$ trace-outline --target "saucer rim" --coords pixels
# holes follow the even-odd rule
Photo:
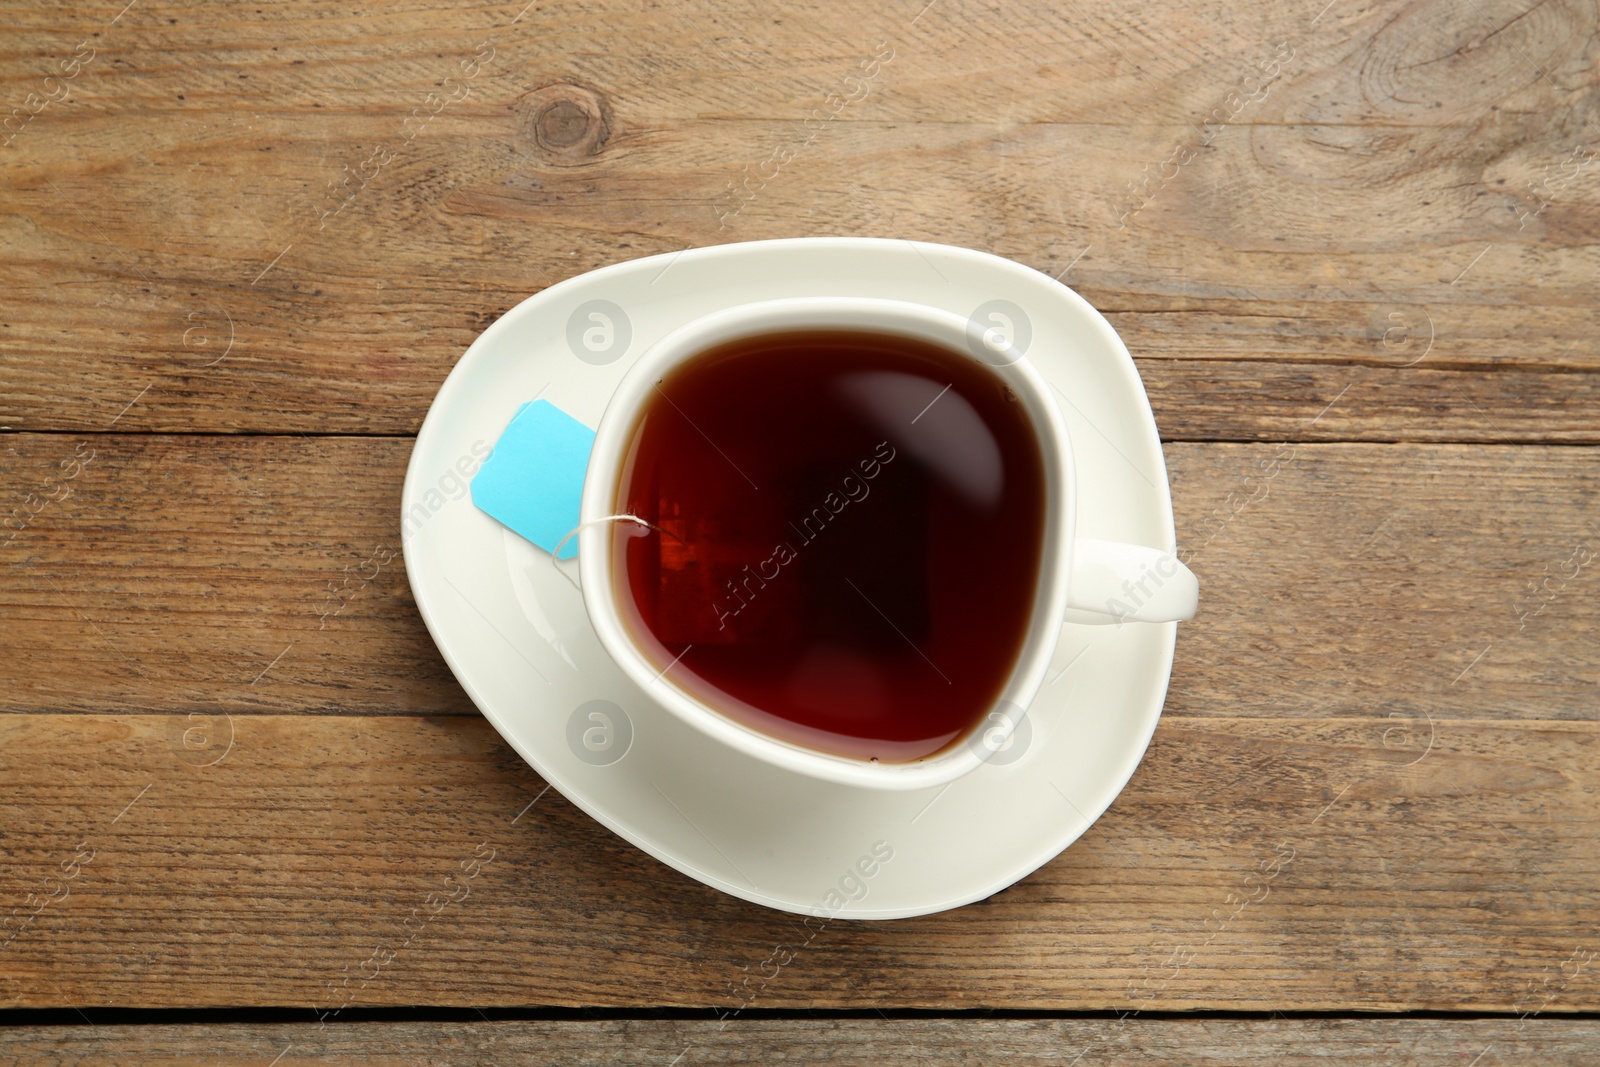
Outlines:
[[[421,465],[458,393],[465,388],[472,355],[540,311],[530,304],[552,302],[554,298],[659,264],[670,266],[683,256],[712,261],[745,258],[792,248],[829,248],[870,253],[906,244],[926,260],[926,253],[968,261],[1037,285],[1042,278],[1054,296],[1065,300],[1116,356],[1117,373],[1142,402],[1118,417],[1138,420],[1140,433],[1154,443],[1160,457],[1160,440],[1144,386],[1130,353],[1105,316],[1067,286],[1034,269],[994,254],[957,246],[897,239],[823,236],[773,239],[690,248],[611,264],[565,279],[523,299],[480,333],[459,358],[440,387],[418,431],[408,464],[400,502],[401,523],[425,490]],[[566,776],[544,764],[493,709],[483,690],[471,680],[434,616],[445,614],[423,587],[419,539],[404,536],[401,548],[413,597],[431,639],[475,707],[529,766],[580,810],[625,841],[669,867],[733,897],[792,914],[819,915],[822,910],[741,885],[656,845],[652,838],[606,813]],[[888,920],[934,914],[990,897],[1036,872],[1085,834],[1123,791],[1145,756],[1164,709],[1176,647],[1177,623],[1139,623],[1140,629],[1157,631],[1162,640],[1147,654],[1157,670],[1151,675],[1153,715],[1141,741],[1122,750],[1122,767],[1101,802],[1083,810],[1068,800],[1083,821],[1060,841],[1026,853],[1028,857],[979,889],[928,903],[895,907],[843,907],[826,914],[829,920]],[[1164,459],[1145,475],[1150,477],[1169,551],[1176,551],[1169,476]],[[904,797],[916,790],[855,790],[869,797]],[[734,749],[734,759],[754,759]],[[717,745],[713,738],[701,737],[707,745]],[[854,787],[829,783],[840,790]]]

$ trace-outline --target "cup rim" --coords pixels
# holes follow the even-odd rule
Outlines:
[[[977,768],[989,757],[967,741],[996,714],[1002,742],[1017,728],[1040,687],[1058,640],[1066,607],[1075,517],[1073,458],[1066,424],[1045,382],[1025,355],[1003,365],[981,359],[963,348],[972,324],[954,312],[908,301],[857,297],[794,297],[752,302],[721,309],[686,322],[659,338],[626,371],[607,404],[596,431],[581,498],[578,538],[579,575],[586,613],[606,653],[646,696],[709,737],[768,764],[832,783],[875,789],[908,790],[946,784]],[[910,337],[937,344],[955,356],[974,359],[1011,386],[1024,401],[1038,437],[1045,470],[1045,531],[1029,626],[1008,682],[989,711],[976,716],[966,735],[932,756],[907,762],[873,762],[824,752],[770,735],[724,715],[667,679],[629,637],[617,606],[611,561],[611,524],[597,521],[612,513],[627,440],[655,382],[671,369],[722,343],[795,329],[824,330],[835,328]],[[1018,717],[999,712],[1005,706],[1023,709]]]

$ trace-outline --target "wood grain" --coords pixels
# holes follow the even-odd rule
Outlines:
[[[0,708],[31,711],[183,711],[474,714],[418,619],[399,555],[399,495],[411,443],[405,439],[135,436],[0,435],[0,499],[40,509],[0,554]],[[1171,444],[1167,450],[1181,550],[1202,580],[1202,613],[1182,628],[1167,715],[1195,715],[1464,717],[1596,720],[1596,643],[1600,606],[1593,592],[1600,541],[1595,525],[1600,459],[1593,448],[1303,444],[1290,440],[1273,445]],[[93,457],[65,482],[74,455]]]
[[[1291,362],[1295,357],[1286,353],[1284,363],[1168,359],[1156,366],[1149,360],[1136,360],[1164,441],[1318,441],[1533,443],[1600,443],[1593,426],[1593,413],[1600,408],[1600,397],[1591,392],[1600,377],[1583,373],[1488,370],[1435,371],[1424,365],[1407,368],[1350,364]]]
[[[144,0],[120,10],[20,0],[0,49],[0,453],[0,874],[0,1008],[304,1007],[308,1024],[32,1026],[0,1036],[0,1050],[23,1062],[376,1062],[1072,1062],[1592,1062],[1600,1007],[1600,778],[1596,777],[1600,336],[1600,10],[1586,0],[1404,0],[1226,5],[1170,0],[1109,8],[958,0],[883,6],[591,2],[217,5]],[[542,783],[473,710],[416,617],[399,557],[398,493],[414,433],[441,381],[473,337],[525,296],[592,268],[693,245],[830,233],[937,241],[989,250],[1058,277],[1103,310],[1134,352],[1165,440],[1181,549],[1202,580],[1202,615],[1183,627],[1164,722],[1128,790],[1080,842],[1013,889],[950,914],[884,924],[832,923],[749,1006],[783,1010],[1130,1011],[1128,1018],[571,1020],[311,1024],[313,1005],[730,1010],[738,983],[795,936],[792,918],[726,898],[652,861],[581,814]],[[470,892],[366,979],[403,919],[484,843],[496,850]],[[1494,1012],[1494,1019],[1173,1018],[1195,1008],[1225,1012]],[[1238,908],[1243,876],[1289,853],[1268,894]]]
[[[1097,1020],[872,1019],[735,1021],[725,1028],[716,1022],[657,1020],[616,1021],[359,1023],[327,1028],[288,1024],[111,1025],[17,1028],[7,1035],[6,1048],[30,1067],[200,1063],[222,1067],[257,1067],[287,1048],[286,1065],[313,1059],[328,1067],[440,1061],[524,1065],[563,1064],[612,1067],[799,1062],[812,1064],[959,1067],[980,1063],[1061,1064],[1073,1062],[1092,1067],[1108,1063],[1308,1067],[1329,1063],[1418,1067],[1460,1062],[1488,1050],[1484,1063],[1531,1062],[1557,1067],[1589,1065],[1600,1042],[1600,1026],[1591,1020],[1441,1020],[1152,1020],[1135,1017],[1125,1022]]]
[[[1087,835],[1040,871],[983,903],[917,920],[830,923],[772,977],[759,964],[806,936],[795,917],[741,902],[684,877],[610,834],[553,791],[542,783],[480,718],[0,715],[5,778],[2,905],[37,911],[0,957],[13,1006],[315,1006],[325,1011],[390,1005],[683,1007],[748,1008],[1116,1009],[1596,1011],[1600,1001],[1593,917],[1600,908],[1600,784],[1593,772],[1600,742],[1591,722],[1438,720],[1430,744],[1403,745],[1377,713],[1355,719],[1166,719],[1129,787]],[[432,895],[460,898],[419,928],[403,922]],[[487,857],[473,881],[457,871],[472,856]],[[199,724],[210,747],[184,741]],[[1273,877],[1243,881],[1266,863]]]
[[[1,438],[9,501],[37,497],[15,521],[30,522],[6,547],[2,586],[8,590],[0,626],[14,671],[0,687],[7,707],[24,709],[105,708],[423,712],[472,710],[422,626],[404,578],[399,525],[399,495],[411,441],[395,439],[262,438],[12,435]]]
[[[1402,401],[1363,422],[1327,421],[1316,433],[1365,439],[1597,440],[1595,240],[1600,231],[1600,129],[1586,105],[1600,78],[1586,56],[1596,14],[1574,0],[1553,0],[1524,17],[1506,0],[1457,9],[1426,3],[1343,6],[1316,20],[1299,6],[1273,2],[1246,18],[1173,0],[1113,14],[990,9],[975,0],[865,13],[834,0],[778,17],[749,2],[717,7],[545,4],[514,24],[512,8],[418,5],[379,16],[295,2],[217,13],[143,3],[109,28],[87,13],[20,5],[16,48],[0,58],[0,89],[19,102],[82,40],[97,57],[0,152],[0,381],[0,428],[198,431],[412,433],[443,376],[478,331],[520,299],[562,278],[639,255],[736,240],[827,233],[915,238],[985,248],[1061,277],[1108,313],[1141,361],[1164,429],[1176,439],[1251,439],[1282,434],[1281,404],[1315,415],[1305,379],[1334,367],[1389,386]],[[858,98],[812,133],[800,123],[855,74]],[[437,89],[456,101],[411,117]],[[894,54],[864,78],[881,40]]]

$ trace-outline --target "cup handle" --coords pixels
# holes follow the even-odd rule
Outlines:
[[[1063,618],[1068,622],[1121,625],[1122,621],[1165,622],[1188,620],[1195,616],[1199,585],[1193,572],[1170,552],[1118,542],[1080,538],[1076,539],[1068,588],[1068,609]]]

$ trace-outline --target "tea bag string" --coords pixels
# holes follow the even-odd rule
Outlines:
[[[622,513],[600,517],[581,523],[568,532],[557,544],[551,552],[552,564],[555,568],[573,587],[581,592],[581,586],[568,571],[560,567],[560,553],[569,540],[588,527],[615,521],[626,521],[633,522],[671,538],[682,544],[687,544],[672,531],[651,523],[641,517],[628,513]]]

